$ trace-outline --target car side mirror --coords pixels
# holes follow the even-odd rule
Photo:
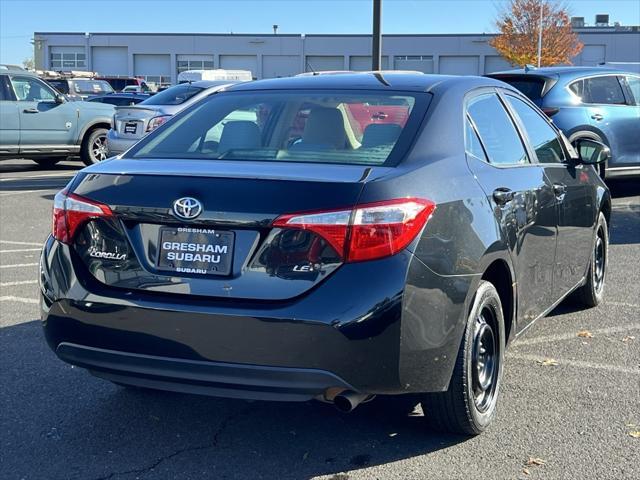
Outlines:
[[[56,94],[55,99],[55,103],[58,104],[62,104],[66,102],[66,100],[63,94]]]
[[[593,165],[608,161],[611,157],[611,153],[609,147],[602,143],[601,142],[589,139],[579,139],[574,142],[574,146],[578,153],[580,163],[589,165]]]

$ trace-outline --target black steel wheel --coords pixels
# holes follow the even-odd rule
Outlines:
[[[594,307],[601,303],[604,297],[604,292],[608,262],[608,225],[603,213],[600,211],[596,225],[594,241],[584,285],[577,290],[575,297],[580,305],[587,307]]]
[[[479,434],[489,426],[495,417],[500,385],[502,377],[505,346],[506,342],[503,311],[500,298],[492,283],[485,281],[481,281],[476,292],[474,302],[468,316],[464,334],[448,390],[441,393],[428,393],[423,396],[422,405],[426,421],[438,430],[469,435]]]

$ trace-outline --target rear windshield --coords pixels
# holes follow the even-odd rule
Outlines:
[[[178,105],[183,103],[195,95],[203,90],[203,88],[194,86],[190,84],[180,84],[158,93],[143,102],[145,105]]]
[[[113,92],[113,89],[109,83],[103,80],[75,80],[73,81],[75,93],[86,94],[102,94],[109,93]]]
[[[545,85],[545,81],[543,78],[529,77],[524,78],[516,76],[511,77],[505,76],[501,76],[497,79],[509,84],[521,92],[534,102],[538,101],[542,98]]]
[[[309,91],[265,91],[220,93],[192,107],[137,145],[131,152],[134,158],[150,158],[223,159],[257,161],[308,162],[379,165],[395,163],[393,157],[398,155],[397,146],[408,144],[415,134],[428,104],[429,94],[396,92],[330,91],[313,90]]]
[[[69,92],[68,84],[66,80],[47,80],[48,83],[52,86],[59,92],[64,94],[68,94]]]

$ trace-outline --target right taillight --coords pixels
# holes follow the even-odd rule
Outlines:
[[[423,228],[435,209],[435,203],[429,200],[414,198],[403,198],[358,205],[352,209],[346,209],[316,212],[308,212],[282,215],[273,222],[273,226],[283,228],[294,228],[312,231],[323,237],[346,262],[356,262],[377,259],[396,254],[408,246],[416,237]]]
[[[64,243],[71,243],[78,228],[88,221],[95,218],[102,218],[114,216],[109,206],[95,202],[74,194],[68,194],[66,189],[57,193],[54,198],[52,234],[54,238]]]

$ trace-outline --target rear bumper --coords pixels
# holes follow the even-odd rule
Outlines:
[[[284,368],[188,360],[137,354],[101,349],[62,342],[56,349],[56,354],[64,361],[88,369],[96,376],[116,382],[143,387],[188,393],[234,398],[287,401],[306,401],[330,388],[353,389],[348,383],[329,372],[316,369]]]
[[[108,156],[113,156],[118,155],[123,153],[131,147],[141,139],[134,139],[124,138],[119,135],[114,129],[110,129],[107,134],[107,144]]]
[[[195,297],[109,288],[81,270],[69,247],[50,238],[45,245],[41,259],[41,316],[47,342],[62,360],[88,369],[97,375],[119,382],[170,390],[233,397],[293,400],[303,400],[323,394],[327,388],[336,387],[374,394],[441,391],[447,388],[464,328],[464,306],[475,277],[439,277],[406,251],[382,260],[343,265],[319,285],[303,295],[287,301],[269,302]]]

